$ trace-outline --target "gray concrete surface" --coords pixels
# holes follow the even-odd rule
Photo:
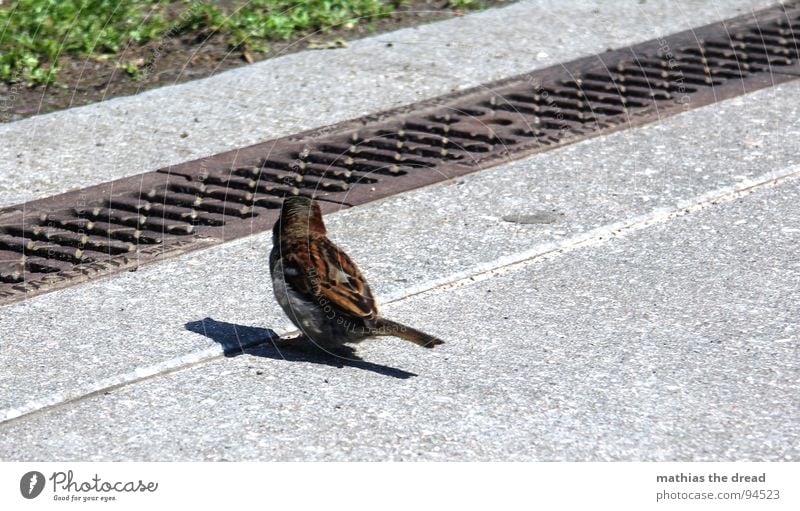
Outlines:
[[[641,216],[653,216],[709,193],[795,171],[797,148],[785,140],[799,140],[796,122],[800,109],[794,100],[800,92],[800,83],[793,83],[676,116],[654,125],[588,141],[482,172],[451,183],[430,187],[332,215],[328,221],[332,237],[351,253],[371,282],[381,302],[390,301],[482,271],[598,236],[617,223],[634,222]],[[220,344],[184,326],[205,318],[284,333],[293,329],[272,297],[266,260],[271,244],[269,232],[153,266],[49,294],[1,309],[4,320],[0,324],[0,339],[6,340],[0,352],[0,365],[10,370],[0,375],[0,420],[77,397],[177,365],[219,354]],[[551,224],[521,224],[504,221],[503,216],[540,211],[554,212],[556,221]],[[230,343],[259,341],[265,335],[246,330]]]
[[[3,426],[0,453],[5,460],[152,460],[173,459],[210,460],[800,460],[800,395],[797,391],[800,363],[796,304],[800,301],[800,228],[800,178],[772,187],[765,186],[748,196],[634,232],[609,242],[572,251],[569,256],[536,261],[481,282],[413,298],[389,310],[395,318],[426,326],[449,341],[432,352],[396,340],[367,343],[362,353],[373,365],[334,367],[319,360],[291,357],[287,361],[269,347],[134,385]],[[401,370],[417,374],[404,379]]]
[[[405,104],[586,55],[650,39],[774,4],[769,0],[727,0],[718,3],[701,0],[616,0],[612,2],[536,0],[356,41],[346,49],[296,53],[187,84],[154,90],[138,95],[0,126],[0,207],[130,175]]]
[[[388,315],[446,338],[449,344],[430,353],[393,339],[364,345],[364,363],[337,368],[339,361],[265,348],[233,358],[221,358],[222,346],[247,345],[292,328],[272,299],[266,263],[270,236],[263,234],[0,309],[0,423],[0,460],[91,459],[798,459],[798,323],[789,307],[797,301],[797,193],[798,87],[796,82],[679,115],[650,126],[613,134],[328,216],[331,237],[348,250],[371,281]],[[16,194],[30,193],[28,178],[13,174],[7,181]],[[47,122],[70,124],[82,110],[42,117]],[[442,40],[462,27],[454,20],[433,27]],[[81,183],[90,167],[75,163],[66,179]],[[225,140],[242,140],[248,130],[225,124]],[[553,223],[517,223],[504,220],[517,215],[537,217]],[[54,155],[69,158],[79,141],[67,141]],[[758,191],[736,202],[717,206],[752,189]],[[647,2],[642,9],[666,8],[664,4]],[[133,136],[124,122],[114,129]],[[587,36],[603,42],[607,31]],[[304,123],[314,126],[313,107]],[[313,63],[319,53],[300,54]],[[22,133],[27,121],[10,125]],[[511,22],[506,40],[519,29]],[[101,161],[105,146],[93,149]]]

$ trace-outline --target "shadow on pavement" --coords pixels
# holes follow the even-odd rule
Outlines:
[[[347,358],[329,353],[317,347],[306,344],[295,346],[285,343],[274,330],[257,327],[253,327],[218,321],[210,318],[185,323],[186,330],[206,336],[221,345],[226,357],[235,357],[243,354],[292,362],[303,362],[321,364],[341,368],[347,366],[366,370],[396,378],[405,379],[418,375],[403,370],[362,360],[353,354]]]

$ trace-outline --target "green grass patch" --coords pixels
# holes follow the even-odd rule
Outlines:
[[[227,14],[209,3],[194,3],[182,25],[182,29],[194,32],[209,33],[219,32],[228,36],[230,45],[237,48],[244,48],[254,51],[266,51],[268,40],[286,40],[301,34],[341,27],[350,28],[361,22],[368,22],[391,14],[394,10],[392,6],[377,0],[253,0]]]
[[[97,56],[105,54],[114,55],[128,43],[144,43],[163,34],[169,24],[157,7],[168,2],[155,1],[120,2],[111,0],[17,0],[0,10],[0,79],[10,82],[26,82],[30,84],[53,83],[58,73],[58,58],[63,55]]]
[[[351,28],[358,24],[368,24],[391,14],[403,0],[256,0],[226,3],[231,7],[224,9],[214,3],[195,0],[171,1],[165,0],[13,0],[0,8],[0,81],[33,85],[57,83],[60,62],[66,58],[113,58],[130,45],[141,45],[167,37],[195,34],[200,38],[218,34],[233,48],[252,53],[268,51],[270,41],[291,39],[315,32],[341,28]],[[135,79],[138,69],[138,64],[126,63],[120,66]],[[464,9],[475,0],[455,0],[455,5]]]

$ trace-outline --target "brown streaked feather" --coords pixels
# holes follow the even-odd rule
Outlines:
[[[323,298],[343,313],[361,318],[372,319],[378,315],[377,306],[370,288],[357,266],[350,258],[325,236],[317,234],[309,234],[310,243],[305,240],[297,245],[300,250],[293,251],[283,250],[285,280],[291,287],[304,294]],[[335,265],[328,264],[327,261],[336,261]]]
[[[377,316],[378,312],[374,297],[365,279],[356,265],[349,257],[327,238],[323,236],[315,236],[316,242],[312,244],[311,259],[312,267],[325,278],[320,279],[318,289],[319,293],[344,312],[357,317],[371,319]],[[333,266],[326,261],[336,261]]]

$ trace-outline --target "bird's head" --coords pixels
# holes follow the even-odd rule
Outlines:
[[[310,233],[325,235],[326,229],[322,217],[321,210],[318,203],[309,198],[300,196],[290,196],[284,198],[281,210],[280,216],[273,229],[273,243],[282,237],[293,236],[308,237]]]

